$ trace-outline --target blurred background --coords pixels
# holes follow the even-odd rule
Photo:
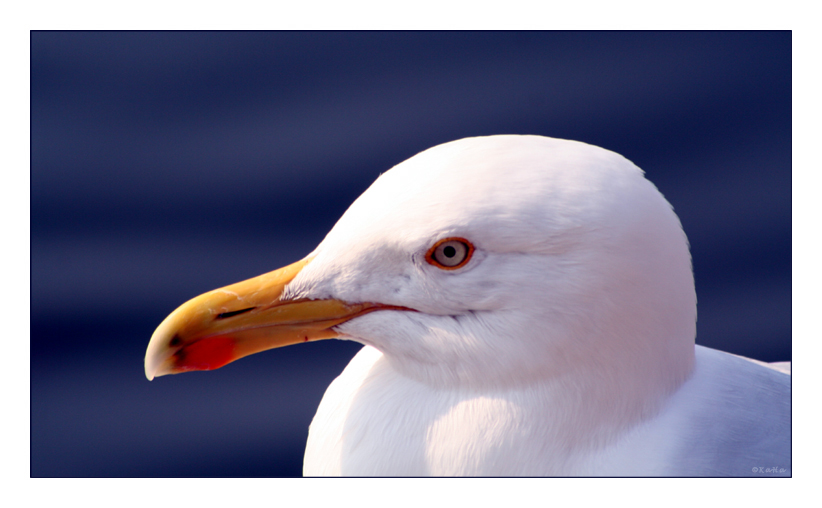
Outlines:
[[[202,292],[266,272],[302,258],[318,244],[346,208],[380,173],[426,148],[461,137],[507,133],[535,134],[579,140],[616,151],[640,166],[676,209],[691,243],[698,298],[698,344],[770,362],[791,359],[791,32],[401,32],[31,32],[31,476],[300,476],[308,426],[325,389],[361,346],[332,340],[269,351],[213,371],[146,380],[143,369],[144,350],[155,327],[178,305]]]

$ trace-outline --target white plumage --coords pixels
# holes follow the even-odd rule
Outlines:
[[[762,476],[753,468],[778,466],[790,475],[790,376],[731,355],[694,345],[696,302],[687,240],[670,205],[634,165],[617,154],[581,143],[533,136],[496,136],[461,140],[429,149],[385,173],[355,202],[312,255],[317,256],[286,289],[291,298],[334,298],[350,301],[373,301],[412,308],[420,312],[384,311],[371,313],[338,326],[341,337],[367,344],[329,388],[311,425],[304,465],[305,475],[591,475]],[[457,271],[444,271],[424,262],[422,255],[438,238],[465,237],[478,249],[470,264]]]

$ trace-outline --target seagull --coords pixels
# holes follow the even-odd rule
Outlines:
[[[335,337],[365,345],[328,388],[310,425],[303,474],[313,476],[791,476],[791,377],[782,368],[696,345],[696,296],[688,240],[672,207],[638,167],[617,153],[580,142],[528,135],[498,135],[455,140],[423,151],[381,175],[351,206],[315,250],[293,265],[195,297],[170,314],[151,336],[145,359],[146,378],[191,371],[216,369],[244,356],[292,344]]]

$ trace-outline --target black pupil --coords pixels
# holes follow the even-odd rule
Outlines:
[[[447,246],[443,249],[443,253],[446,257],[450,258],[454,257],[456,253],[456,249],[452,246]]]

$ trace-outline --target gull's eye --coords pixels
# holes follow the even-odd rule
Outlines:
[[[473,244],[462,238],[446,238],[435,243],[428,251],[426,255],[426,261],[431,264],[440,268],[450,270],[459,268],[465,265],[470,259],[474,250]]]

